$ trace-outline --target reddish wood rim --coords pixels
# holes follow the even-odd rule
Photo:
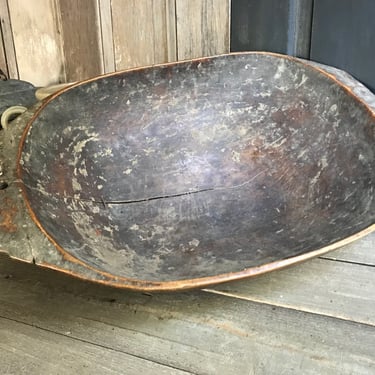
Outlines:
[[[67,269],[45,262],[38,265],[59,271],[83,280],[88,280],[110,286],[138,291],[174,291],[206,287],[212,285],[246,278],[261,275],[268,272],[284,268],[324,254],[328,252],[339,248],[367,235],[375,230],[375,223],[364,229],[346,238],[316,250],[296,256],[234,272],[205,277],[170,281],[152,281],[116,276],[91,266],[70,254],[62,247],[56,241],[45,229],[37,217],[31,206],[24,186],[21,184],[22,195],[31,218],[42,232],[52,243],[62,255],[65,261],[81,266],[94,272],[102,278],[88,277],[71,270]],[[105,78],[124,74],[125,72],[140,71],[153,67],[177,66],[189,62],[202,62],[220,57],[242,55],[266,55],[286,59],[318,72],[333,81],[342,88],[368,111],[375,122],[375,110],[369,107],[367,103],[333,75],[318,67],[310,65],[295,57],[269,52],[251,51],[226,54],[154,65],[129,69],[97,76],[74,84],[57,92],[46,99],[26,125],[21,138],[18,149],[16,167],[17,176],[22,182],[22,170],[20,162],[25,141],[31,125],[48,104],[61,94],[76,87]]]

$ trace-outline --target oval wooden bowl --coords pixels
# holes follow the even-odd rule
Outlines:
[[[19,143],[16,177],[30,216],[49,243],[48,251],[57,252],[62,259],[39,252],[37,262],[87,279],[139,290],[172,290],[203,286],[259,274],[310,258],[347,243],[373,230],[375,221],[375,174],[374,161],[375,121],[372,95],[352,78],[337,70],[327,73],[323,68],[294,58],[268,53],[240,53],[125,71],[80,82],[48,98],[36,112],[23,131]],[[19,255],[8,249],[8,253],[22,259]]]

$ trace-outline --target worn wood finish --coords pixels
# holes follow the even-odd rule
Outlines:
[[[229,52],[229,0],[182,2],[176,7],[176,0],[99,0],[86,0],[82,1],[66,0],[38,0],[32,2],[1,0],[0,4],[3,39],[5,43],[5,54],[10,76],[14,79],[18,77],[18,63],[21,77],[39,86],[61,82],[82,80],[100,74],[137,66],[149,65],[206,55]],[[177,28],[177,18],[181,24]],[[8,3],[11,13],[9,18]],[[199,44],[193,47],[192,42]],[[176,54],[179,48],[181,55]],[[14,38],[16,50],[13,43]]]
[[[111,0],[98,0],[98,5],[100,20],[100,34],[99,32],[100,40],[100,44],[102,45],[103,67],[103,72],[107,73],[115,71],[115,60],[113,40],[112,19],[112,15]]]
[[[246,281],[224,284],[208,290],[211,292],[259,302],[293,309],[367,324],[375,327],[375,294],[370,292],[374,288],[375,276],[375,267],[321,259],[317,259],[301,265],[259,278],[250,283]],[[311,295],[305,292],[311,288]]]
[[[61,48],[61,42],[55,16],[56,12],[53,1],[45,0],[28,1],[18,0],[8,2],[18,68],[19,78],[24,80],[29,81],[41,86],[48,85],[59,81],[63,76],[63,66]]]
[[[350,244],[339,250],[328,253],[320,258],[327,259],[336,260],[346,262],[355,263],[364,265],[375,266],[375,235],[373,234],[360,239],[352,244]]]
[[[176,60],[176,55],[174,42],[175,38],[174,15],[174,1],[158,0],[154,1],[150,0],[130,0],[125,2],[120,0],[112,0],[113,35],[115,48],[115,56],[116,70]]]
[[[84,0],[80,1],[70,0],[58,0],[58,5],[64,49],[64,62],[66,78],[66,82],[80,80],[94,76],[103,72],[102,48],[100,44],[101,36],[100,32],[98,2],[95,0]]]
[[[88,374],[98,373],[103,374],[130,374],[137,375],[142,368],[142,374],[149,375],[159,374],[170,375],[189,375],[186,371],[181,371],[120,352],[92,344],[83,340],[74,340],[69,337],[69,332],[59,333],[53,333],[48,330],[39,329],[29,324],[20,323],[13,320],[0,318],[0,332],[1,374],[7,375],[54,374]],[[108,362],[106,358],[112,359]]]
[[[133,71],[95,80],[68,90],[46,104],[28,128],[23,141],[18,177],[23,181],[26,199],[40,228],[60,250],[108,277],[115,274],[124,285],[137,280],[144,288],[172,288],[200,285],[251,275],[282,266],[276,262],[318,250],[372,226],[374,222],[374,173],[373,136],[374,118],[371,112],[331,78],[295,59],[269,54],[250,53],[220,57]],[[62,131],[56,132],[56,121],[60,124]]]
[[[5,48],[3,34],[1,26],[1,23],[0,26],[0,68],[2,71],[6,76],[7,77],[9,77],[9,75],[6,58],[5,52]],[[0,17],[0,21],[2,24],[2,17]]]
[[[227,0],[176,0],[177,37],[178,55],[178,60],[182,60],[197,57],[221,54],[229,52],[229,22],[230,2]]]
[[[7,77],[9,77],[6,55],[5,56],[5,51],[4,38],[2,29],[3,29],[2,25],[4,21],[3,20],[4,16],[0,16],[0,68],[2,71],[6,76]],[[0,2],[0,13],[3,14],[3,10],[4,4],[1,4]]]
[[[147,360],[138,362],[138,371],[147,371],[151,362],[196,374],[291,374],[357,374],[370,375],[375,369],[373,351],[375,344],[375,328],[369,325],[298,311],[299,307],[313,298],[324,306],[326,289],[334,288],[335,282],[327,278],[325,288],[320,287],[319,276],[324,278],[328,269],[315,269],[316,275],[309,284],[305,283],[306,275],[301,272],[294,282],[303,284],[295,308],[282,308],[271,302],[267,304],[254,302],[250,292],[245,300],[234,292],[230,297],[213,295],[209,292],[193,292],[169,295],[149,295],[130,293],[87,283],[30,265],[12,261],[2,255],[0,262],[0,355],[17,370],[25,363],[30,363],[29,374],[50,374],[52,369],[62,372],[68,363],[78,369],[84,365],[100,365],[107,371],[111,370],[116,374],[125,373],[123,368],[113,368],[114,364],[130,361],[128,374],[137,366],[136,358]],[[289,279],[288,272],[293,273],[297,267],[273,274],[279,276],[268,286],[260,280],[266,276],[246,281],[250,285],[258,283],[254,290],[258,294],[272,295],[272,288],[276,288],[287,300],[293,300],[295,291],[277,286],[279,282],[285,286],[284,278]],[[34,355],[45,364],[44,372],[37,368],[33,371]],[[337,295],[345,295],[347,285],[337,283]],[[342,278],[354,280],[357,276],[354,272],[342,273]],[[358,310],[349,302],[344,308],[353,308],[352,316],[356,319]],[[335,303],[334,315],[340,315],[342,306]],[[372,287],[353,283],[371,293]],[[55,354],[58,347],[63,354],[61,359]],[[369,304],[368,311],[374,317],[374,310]],[[9,352],[19,349],[18,357]],[[328,264],[337,263],[325,260]],[[20,360],[20,353],[25,353]]]
[[[8,0],[0,0],[0,10],[1,32],[2,44],[3,48],[4,58],[6,59],[5,70],[8,75],[8,78],[13,78],[17,79],[19,76],[15,51],[11,22],[9,13]]]
[[[160,0],[152,2],[153,12],[154,42],[155,47],[154,56],[154,63],[158,63],[176,61],[177,59],[176,23],[176,11],[175,0]]]

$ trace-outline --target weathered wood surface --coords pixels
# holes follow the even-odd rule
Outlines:
[[[297,310],[313,298],[322,305],[326,305],[326,290],[335,287],[338,296],[346,294],[348,285],[329,277],[336,265],[340,268],[341,262],[316,259],[305,264],[319,263],[319,267],[313,266],[310,272],[297,272],[293,283],[302,285],[295,308],[284,308],[273,302],[261,303],[252,301],[251,292],[245,300],[236,291],[229,297],[217,295],[207,292],[191,292],[182,294],[152,295],[130,293],[87,283],[50,271],[13,261],[1,255],[0,265],[0,363],[8,366],[10,375],[22,373],[19,369],[27,363],[28,374],[64,373],[67,362],[76,371],[87,365],[87,373],[97,365],[105,373],[123,374],[124,369],[115,365],[129,363],[129,374],[136,373],[137,366],[152,373],[151,363],[195,374],[333,374],[356,374],[371,375],[375,370],[375,326],[340,319],[343,305],[333,304],[335,311],[329,317]],[[294,301],[296,290],[288,288],[288,280],[299,266],[275,273],[274,280],[266,282],[267,276],[246,282],[258,293],[270,297],[274,288],[287,300]],[[352,281],[355,288],[367,290],[369,296],[373,290],[373,275],[369,274],[368,283],[356,284],[357,273],[345,271],[341,277]],[[343,299],[347,309],[353,308],[353,319],[357,319],[358,311],[351,301]],[[368,312],[374,314],[373,302],[368,301]],[[324,268],[323,262],[334,265],[331,269]],[[31,367],[40,362],[45,363],[45,367]],[[321,288],[320,278],[324,280],[326,288]],[[365,294],[357,290],[360,300]],[[316,277],[311,277],[313,269]]]
[[[0,0],[0,13],[1,31],[1,35],[3,51],[5,62],[5,71],[9,78],[19,78],[16,56],[10,17],[8,4],[8,0]]]
[[[175,9],[173,1],[159,0],[129,0],[125,2],[121,0],[113,0],[112,5],[113,35],[114,41],[116,70],[176,60],[175,31]]]
[[[336,251],[330,252],[321,257],[321,258],[361,264],[366,265],[375,266],[375,234],[371,234],[363,238]]]
[[[18,79],[18,71],[21,78],[39,86],[88,78],[100,74],[137,66],[141,66],[205,55],[229,52],[229,26],[230,2],[226,0],[209,1],[201,0],[179,2],[176,8],[176,0],[86,0],[82,1],[66,0],[37,0],[33,1],[15,0],[0,0],[1,27],[5,49],[6,62],[10,77]]]
[[[0,20],[0,68],[7,78],[9,75],[5,51],[5,47],[3,34],[2,27],[4,17],[2,12],[4,11],[3,7],[2,0],[0,0],[0,9],[1,13]]]
[[[53,1],[45,0],[26,1],[22,0],[15,0],[13,1],[8,1],[9,11],[13,35],[18,69],[20,79],[32,82],[39,86],[48,85],[57,82],[63,78],[63,64],[61,50],[61,42],[58,27],[55,16],[55,7]]]
[[[374,234],[363,238],[360,244],[356,242],[346,248],[336,251],[334,255],[327,254],[327,259],[315,259],[296,266],[260,277],[251,281],[247,280],[225,284],[206,290],[211,292],[277,306],[348,320],[375,326],[375,274],[375,267],[366,265],[365,262],[374,262],[374,249],[372,245],[375,238]],[[360,264],[350,263],[349,259],[354,259]],[[328,259],[347,259],[343,262]]]
[[[61,375],[76,374],[130,374],[138,375],[142,368],[142,374],[147,375],[161,374],[166,375],[184,375],[189,373],[165,366],[112,349],[93,344],[83,339],[69,338],[70,332],[52,332],[47,329],[40,329],[32,324],[24,324],[11,319],[0,318],[0,370],[2,375],[57,374]]]
[[[112,10],[111,6],[112,0],[98,0],[98,6],[100,21],[100,33],[99,31],[100,44],[102,47],[103,69],[103,73],[106,73],[115,71],[115,60],[113,40],[112,17]]]
[[[178,53],[178,60],[182,60],[195,57],[216,55],[229,52],[230,48],[229,43],[230,16],[230,1],[226,0],[176,0],[177,39]]]
[[[40,225],[66,253],[99,270],[123,278],[124,286],[131,277],[145,287],[161,288],[159,282],[170,282],[169,288],[206,285],[193,278],[211,277],[207,282],[228,281],[227,273],[240,277],[272,268],[268,264],[298,255],[311,256],[310,252],[323,248],[369,227],[374,221],[375,198],[372,187],[375,182],[372,141],[373,118],[368,110],[326,76],[291,58],[259,53],[239,54],[129,72],[104,78],[78,86],[49,102],[29,126],[23,147],[19,177],[24,184],[26,196]],[[56,131],[56,122],[63,131]]]
[[[79,1],[73,0],[58,0],[58,10],[60,18],[63,47],[66,82],[75,81],[101,74],[103,72],[102,59],[102,48],[100,44],[101,38],[99,13],[97,1],[89,0],[83,0]]]

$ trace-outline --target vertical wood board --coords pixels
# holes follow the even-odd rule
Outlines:
[[[125,2],[121,0],[112,0],[113,35],[115,54],[115,65],[117,70],[143,65],[149,65],[154,63],[153,29],[152,18],[153,14],[152,9],[152,0],[129,0]]]
[[[75,81],[85,79],[103,73],[103,68],[102,51],[99,22],[99,15],[98,4],[96,0],[83,0],[79,1],[73,0],[58,0],[58,8],[60,12],[66,75],[66,81]]]
[[[8,77],[9,75],[7,65],[5,52],[3,39],[3,35],[1,27],[0,28],[0,68],[4,74]],[[1,26],[1,22],[0,24]]]
[[[150,65],[175,60],[176,58],[175,46],[174,5],[174,0],[129,0],[125,2],[120,0],[112,0],[113,35],[115,55],[115,65],[117,70],[140,66]]]
[[[178,60],[182,60],[197,57],[215,55],[229,52],[229,32],[230,2],[227,0],[176,0],[177,38]]]
[[[58,31],[56,16],[56,11],[53,0],[14,0],[8,1],[10,17],[12,26],[15,49],[19,74],[19,78],[41,86],[55,83],[59,81],[63,70],[61,52],[61,43]]]
[[[99,35],[101,39],[102,52],[103,64],[103,72],[107,73],[115,71],[115,61],[113,39],[112,21],[111,0],[98,0],[98,5],[100,20],[100,31]]]
[[[14,44],[12,27],[10,17],[8,4],[8,0],[0,0],[0,16],[1,28],[2,50],[1,58],[5,60],[0,62],[5,68],[9,78],[19,78],[17,63]]]
[[[176,10],[175,5],[175,0],[153,0],[153,15],[154,49],[154,63],[168,62],[177,60],[176,39],[176,18],[175,14]]]

